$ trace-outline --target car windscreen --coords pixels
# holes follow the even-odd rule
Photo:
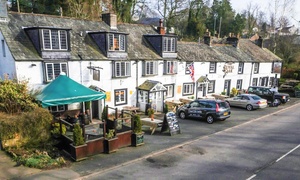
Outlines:
[[[260,100],[262,98],[258,96],[252,96],[252,99],[256,100]]]
[[[226,102],[218,102],[219,107],[222,108],[229,108],[229,104]]]

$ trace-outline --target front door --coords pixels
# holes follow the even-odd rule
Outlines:
[[[206,96],[207,89],[206,91],[206,89],[207,87],[205,83],[200,83],[197,88],[197,92],[198,90],[197,95],[198,97],[196,98],[201,98]]]
[[[163,112],[163,91],[158,91],[154,92],[151,92],[149,95],[149,97],[151,101],[151,106],[155,111],[156,112]]]
[[[224,89],[225,95],[229,96],[230,94],[231,89],[230,91],[231,85],[231,80],[225,80],[224,85]]]

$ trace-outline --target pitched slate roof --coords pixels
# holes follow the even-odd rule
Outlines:
[[[22,28],[31,27],[51,27],[56,28],[73,29],[70,31],[71,37],[71,60],[79,60],[78,54],[81,54],[82,58],[86,60],[103,60],[107,59],[89,36],[85,36],[87,31],[96,31],[104,30],[109,31],[109,26],[101,21],[94,21],[82,20],[71,18],[63,18],[58,16],[42,15],[35,14],[10,13],[8,16],[8,22],[5,23],[3,22],[0,23],[0,29],[3,34],[9,48],[15,60],[42,60],[41,56],[38,53],[31,42],[31,41]]]
[[[182,61],[209,62],[266,62],[281,61],[281,59],[277,56],[265,48],[261,48],[248,39],[239,39],[239,47],[237,48],[227,44],[212,44],[212,48],[203,43],[190,42],[186,42],[178,41],[178,55]]]
[[[80,60],[78,55],[79,53],[84,60],[108,60],[88,34],[86,33],[90,31],[111,31],[108,25],[102,21],[93,21],[78,19],[55,16],[46,15],[14,13],[8,14],[8,22],[0,22],[0,29],[15,60],[43,60],[22,28],[27,27],[49,27],[71,29],[71,56],[70,60]],[[208,62],[267,62],[280,61],[281,59],[265,48],[261,48],[254,44],[251,40],[241,39],[239,41],[239,48],[237,48],[227,44],[212,44],[212,47],[202,43],[178,41],[178,59],[183,61]],[[137,24],[118,24],[118,31],[128,33],[128,59],[133,60],[162,60],[163,58],[157,54],[145,40],[144,41],[143,35],[149,35],[158,34],[153,27],[154,26]]]
[[[158,34],[153,27],[149,25],[133,24],[119,24],[118,27],[119,31],[129,33],[128,38],[128,58],[132,60],[159,60],[163,58],[157,54],[146,41],[143,37],[143,35],[156,34]]]

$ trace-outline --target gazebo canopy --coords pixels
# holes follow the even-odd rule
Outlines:
[[[96,91],[84,86],[84,85],[80,84],[68,77],[63,73],[54,80],[43,89],[41,93],[37,96],[37,100],[41,102],[42,106],[45,107],[63,105],[81,102],[91,101],[104,99],[106,98],[106,94],[105,93]]]

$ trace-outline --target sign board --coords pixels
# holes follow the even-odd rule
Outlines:
[[[172,136],[174,134],[180,134],[181,132],[179,124],[179,122],[176,117],[176,114],[173,112],[168,112],[164,117],[163,126],[162,124],[161,132],[165,132],[165,131],[169,130],[170,135]]]

